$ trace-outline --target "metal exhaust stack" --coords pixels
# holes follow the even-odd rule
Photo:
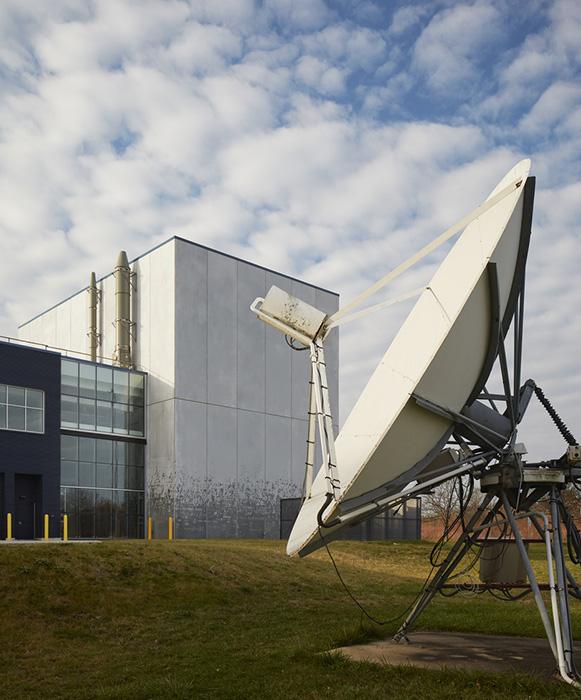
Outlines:
[[[88,334],[89,340],[89,344],[90,358],[92,362],[97,362],[97,350],[99,342],[99,336],[97,328],[97,307],[99,299],[99,294],[96,283],[96,277],[94,272],[91,272],[88,290],[89,296],[89,330]]]
[[[116,305],[115,328],[115,345],[114,360],[119,366],[128,368],[132,367],[131,348],[130,292],[131,288],[131,270],[129,266],[127,255],[125,251],[120,251],[114,272],[115,282],[115,299]]]

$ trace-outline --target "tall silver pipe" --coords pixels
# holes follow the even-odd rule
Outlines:
[[[128,368],[132,366],[131,347],[131,330],[130,307],[131,281],[131,271],[129,265],[127,256],[125,251],[120,251],[114,272],[115,282],[115,305],[116,309],[115,322],[115,346],[114,359],[119,366]]]
[[[91,272],[88,290],[89,298],[89,332],[88,330],[90,358],[92,362],[97,362],[97,351],[99,340],[99,336],[97,326],[97,316],[98,292],[95,273]]]

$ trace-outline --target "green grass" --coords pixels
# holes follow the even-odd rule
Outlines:
[[[406,696],[410,698],[492,698],[577,697],[577,693],[565,685],[519,676],[428,671],[404,667],[389,668],[349,662],[327,651],[334,647],[392,633],[397,624],[372,629],[344,593],[324,551],[302,560],[286,558],[283,543],[264,541],[186,541],[145,543],[141,541],[70,545],[0,546],[0,698],[189,698],[227,698],[368,699]],[[342,543],[331,545],[341,572],[359,599],[377,616],[393,617],[410,603],[427,574],[428,543]],[[419,621],[418,629],[461,631],[543,637],[543,631],[533,600],[505,603],[484,595],[470,599],[437,597]],[[573,602],[574,625],[581,631],[581,609]],[[540,569],[542,551],[532,550]]]

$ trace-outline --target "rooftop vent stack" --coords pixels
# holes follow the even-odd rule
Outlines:
[[[114,272],[115,282],[115,303],[116,307],[115,324],[115,345],[114,360],[119,366],[129,368],[132,366],[131,350],[131,332],[130,307],[131,273],[126,252],[122,250],[119,254]]]
[[[91,272],[88,290],[89,298],[89,330],[88,334],[89,340],[89,344],[90,358],[92,362],[97,362],[97,350],[99,342],[99,336],[97,328],[97,307],[99,299],[99,293],[96,282],[96,277],[94,272]]]

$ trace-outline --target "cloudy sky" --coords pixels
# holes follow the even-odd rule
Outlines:
[[[579,435],[581,382],[581,3],[577,0],[387,2],[358,0],[1,0],[0,13],[0,333],[15,336],[18,324],[84,285],[88,272],[108,273],[120,247],[133,258],[174,233],[340,292],[344,302],[477,205],[515,161],[530,156],[538,180],[533,240],[528,270],[525,375],[535,377]],[[409,307],[405,304],[341,331],[341,411],[343,419]],[[534,457],[559,455],[562,443],[540,411],[532,409],[521,434]],[[426,283],[438,260],[436,255],[393,287],[392,294]]]

